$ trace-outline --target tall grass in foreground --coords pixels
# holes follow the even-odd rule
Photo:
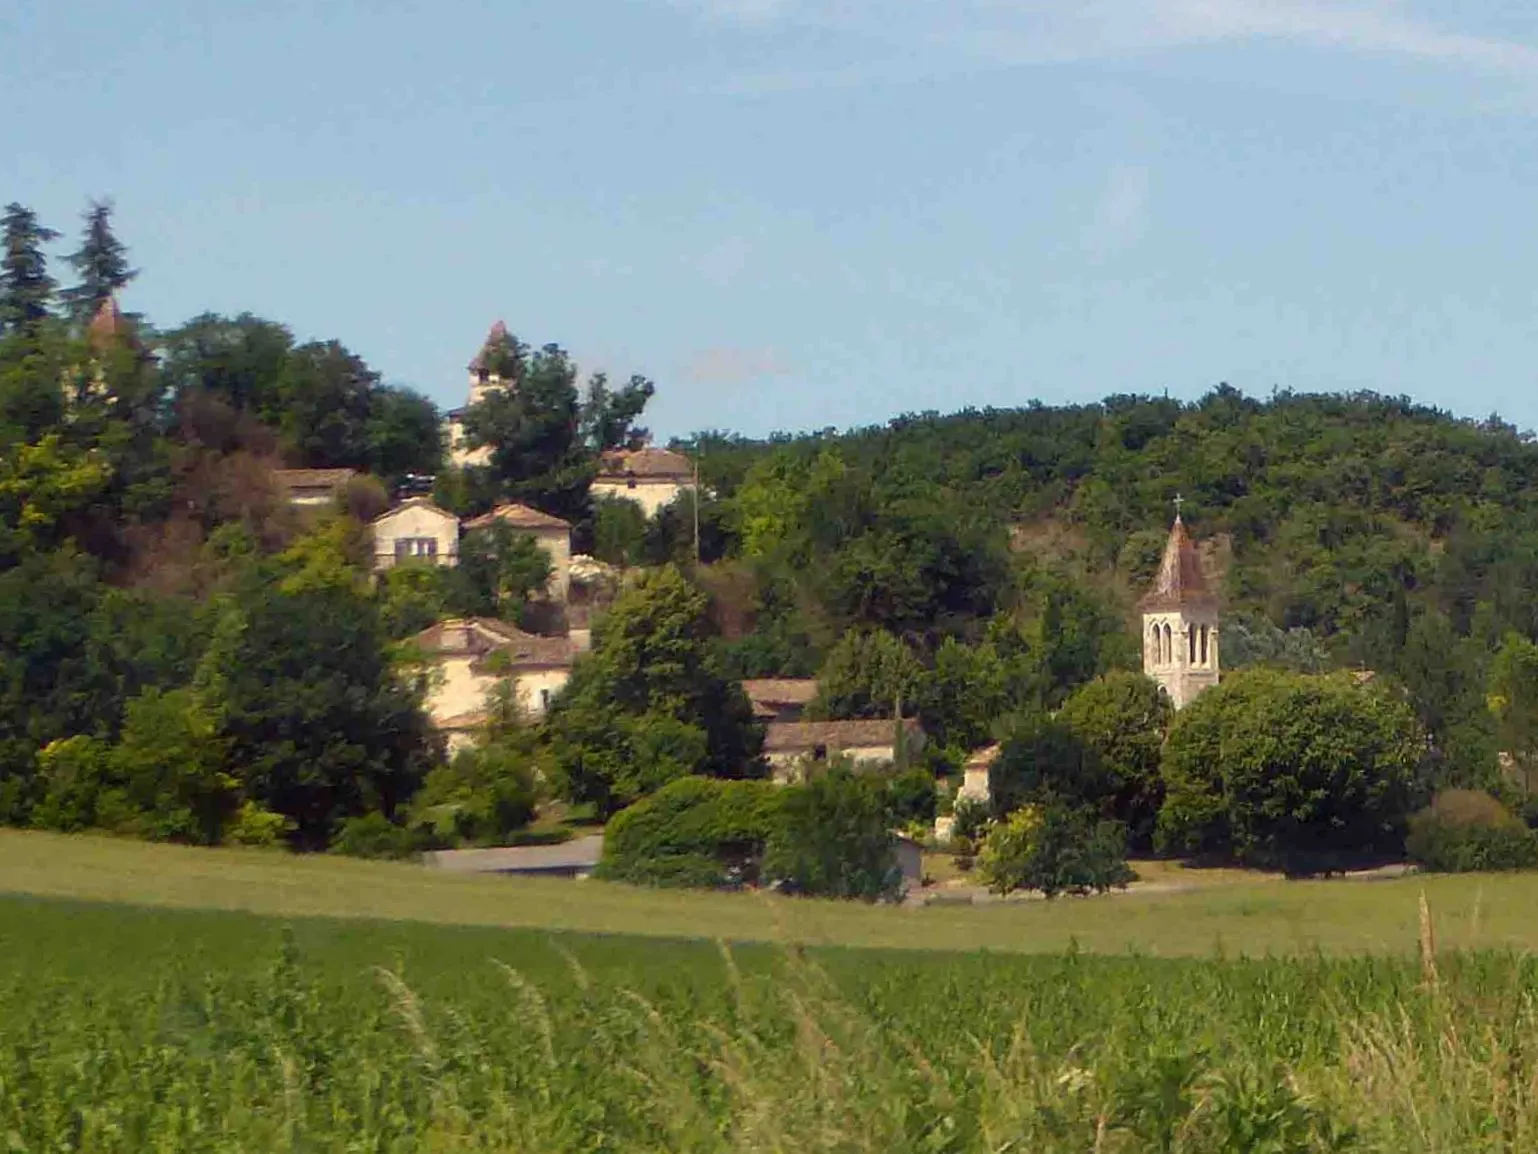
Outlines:
[[[1518,955],[1435,955],[1428,916],[1421,960],[1160,961],[1155,959],[742,951],[629,939],[560,939],[485,933],[453,942],[431,928],[299,930],[274,945],[265,922],[143,914],[142,933],[126,912],[0,909],[0,1151],[672,1151],[1071,1152],[1538,1151],[1538,965]]]

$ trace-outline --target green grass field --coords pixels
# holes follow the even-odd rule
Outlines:
[[[643,1151],[1098,1152],[1529,1151],[1538,1149],[1538,964],[1514,948],[1455,953],[1449,945],[1523,946],[1532,939],[1535,886],[1521,878],[1428,879],[1425,889],[1442,953],[1420,955],[1419,882],[1235,883],[1184,893],[956,909],[884,909],[737,896],[662,894],[584,883],[450,877],[403,866],[0,833],[0,1151]]]
[[[1538,878],[1527,876],[1409,878],[1400,880],[1287,882],[1272,878],[1244,882],[1228,871],[1217,883],[1182,892],[1007,903],[896,908],[778,898],[752,894],[708,894],[639,890],[590,881],[451,876],[421,867],[258,851],[196,849],[99,838],[0,830],[0,892],[153,906],[239,910],[289,917],[328,916],[749,941],[918,949],[1059,952],[1074,944],[1085,952],[1178,955],[1406,952],[1416,949],[1419,894],[1425,893],[1435,912],[1440,942],[1452,948],[1538,948]]]

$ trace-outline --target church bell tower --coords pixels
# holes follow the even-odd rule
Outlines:
[[[1181,519],[1177,497],[1177,512],[1157,575],[1149,592],[1141,599],[1144,672],[1163,687],[1177,710],[1184,707],[1203,691],[1219,683],[1218,600],[1208,586],[1194,545]]]

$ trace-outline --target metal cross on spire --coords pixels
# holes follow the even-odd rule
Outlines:
[[[1182,507],[1186,500],[1178,491],[1173,501],[1176,511],[1177,520],[1181,517]]]

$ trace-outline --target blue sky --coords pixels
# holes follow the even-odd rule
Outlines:
[[[1223,379],[1249,392],[1375,388],[1480,417],[1494,410],[1525,429],[1538,423],[1538,8],[1511,0],[992,0],[266,0],[0,1],[0,201],[19,199],[71,234],[87,197],[111,196],[141,275],[125,303],[167,326],[205,309],[270,315],[307,337],[339,337],[387,376],[451,405],[464,396],[464,365],[499,316],[528,341],[563,343],[587,365],[658,380],[650,423],[664,436],[709,427],[755,433],[879,421],[904,411],[1094,399],[1118,391],[1193,397]]]

